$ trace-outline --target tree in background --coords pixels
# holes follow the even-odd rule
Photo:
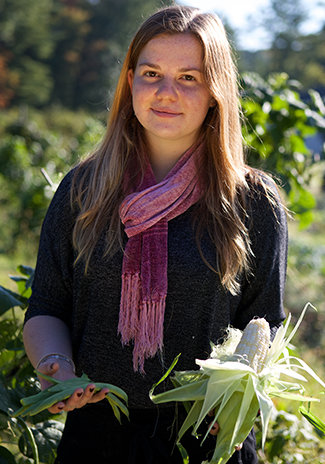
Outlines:
[[[12,101],[20,102],[22,101],[33,106],[41,105],[48,102],[53,88],[53,80],[47,60],[53,52],[55,44],[51,31],[51,12],[53,5],[53,0],[34,0],[30,3],[23,0],[1,0],[0,5],[0,69],[1,73],[0,84],[0,108],[9,106]]]
[[[22,103],[38,107],[42,107],[54,102],[70,108],[85,107],[98,111],[104,109],[107,103],[108,92],[115,83],[119,68],[119,64],[124,58],[130,38],[144,17],[163,3],[159,0],[34,0],[30,2],[23,0],[0,0],[0,7],[0,87],[1,93],[0,108]],[[167,0],[163,4],[170,4],[172,0]]]
[[[259,73],[265,78],[271,73],[286,72],[291,78],[299,81],[305,89],[314,88],[325,95],[325,50],[324,46],[325,28],[317,33],[307,35],[303,33],[303,27],[309,19],[309,8],[302,0],[270,0],[269,6],[261,9],[257,19],[250,17],[249,21],[250,29],[262,29],[269,35],[271,44],[267,50],[259,50],[255,52],[240,51],[241,59],[239,63],[240,71],[253,71]],[[325,3],[322,1],[318,3],[325,7]]]

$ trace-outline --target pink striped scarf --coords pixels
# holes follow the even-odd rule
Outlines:
[[[118,331],[121,335],[121,340],[123,345],[133,342],[133,366],[135,371],[139,370],[144,374],[144,362],[146,358],[153,357],[163,346],[163,330],[165,303],[167,292],[167,255],[168,221],[183,213],[201,197],[202,191],[197,180],[195,161],[203,153],[204,143],[196,144],[187,151],[163,180],[157,184],[149,161],[144,178],[137,192],[128,195],[124,200],[120,209],[121,220],[125,227],[125,231],[129,239],[126,245],[122,271],[122,285]]]

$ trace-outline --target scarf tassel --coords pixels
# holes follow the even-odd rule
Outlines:
[[[133,355],[133,366],[135,371],[139,370],[144,375],[144,365],[145,359],[152,357],[156,354],[158,350],[162,351],[163,343],[163,327],[166,295],[153,295],[149,301],[143,301],[139,303],[141,296],[141,283],[139,273],[134,274],[124,274],[122,277],[122,285],[120,315],[118,330],[121,335],[121,340],[123,345],[128,345],[132,340],[134,344]],[[134,308],[140,308],[136,312]]]
[[[130,341],[134,339],[137,332],[139,323],[138,318],[138,313],[133,309],[139,307],[140,295],[140,278],[139,273],[131,274],[122,274],[122,284],[120,305],[120,309],[118,331],[121,335],[121,341],[123,345],[128,345]]]

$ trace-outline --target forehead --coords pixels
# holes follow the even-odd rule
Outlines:
[[[149,63],[153,62],[158,65],[161,62],[167,61],[172,65],[176,62],[183,63],[188,62],[188,66],[202,67],[203,55],[203,48],[198,38],[196,38],[193,34],[185,33],[180,33],[178,34],[163,34],[153,38],[145,45],[140,54],[138,60],[137,65],[149,62]]]

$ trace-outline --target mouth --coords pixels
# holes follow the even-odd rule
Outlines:
[[[167,118],[172,118],[180,115],[182,113],[173,110],[161,108],[151,108],[151,111],[156,115],[160,117]]]

